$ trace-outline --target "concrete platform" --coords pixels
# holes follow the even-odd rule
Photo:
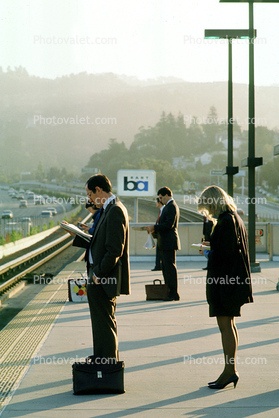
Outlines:
[[[205,261],[199,262],[178,262],[180,295],[182,299],[178,302],[145,301],[145,284],[161,276],[161,272],[150,272],[155,263],[150,262],[132,263],[132,295],[118,297],[117,317],[120,348],[120,359],[125,361],[125,395],[99,395],[75,396],[72,392],[72,363],[92,353],[92,341],[88,307],[86,303],[80,304],[66,302],[48,335],[14,394],[10,402],[2,412],[1,418],[22,417],[42,418],[69,417],[104,417],[108,418],[127,417],[238,417],[277,418],[279,414],[279,362],[278,358],[279,338],[279,292],[275,290],[279,276],[279,263],[265,261],[261,263],[262,272],[253,274],[254,304],[244,305],[241,318],[237,319],[240,341],[237,360],[240,379],[235,390],[232,385],[218,391],[210,390],[206,383],[218,377],[224,367],[220,336],[215,319],[208,316],[208,306],[205,300]]]

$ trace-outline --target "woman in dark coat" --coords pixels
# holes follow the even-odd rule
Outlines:
[[[201,246],[200,253],[205,255],[208,259],[206,287],[206,295],[209,306],[209,313],[210,317],[216,316],[217,322],[220,330],[225,360],[225,366],[223,371],[216,381],[208,383],[208,386],[213,389],[223,389],[228,383],[233,383],[235,388],[239,378],[235,364],[238,341],[238,334],[235,322],[235,316],[240,316],[241,307],[243,304],[253,302],[248,246],[247,232],[243,222],[236,212],[236,206],[233,200],[224,190],[217,186],[209,186],[202,193],[199,199],[198,206],[198,210],[213,221],[214,225],[209,242],[203,242],[203,245],[210,245],[210,250],[205,250]]]

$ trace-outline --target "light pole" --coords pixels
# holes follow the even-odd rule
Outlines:
[[[261,272],[260,264],[255,261],[256,252],[255,235],[255,229],[256,225],[255,220],[255,168],[263,164],[263,157],[255,157],[255,99],[254,76],[254,41],[253,43],[254,35],[254,18],[253,7],[254,3],[279,3],[279,0],[218,0],[222,3],[249,3],[249,115],[248,138],[248,157],[242,161],[242,167],[248,167],[248,225],[249,247],[251,270],[253,272]]]
[[[237,166],[233,166],[233,100],[233,93],[232,70],[232,39],[245,39],[249,38],[249,30],[233,29],[206,29],[204,35],[205,39],[228,39],[228,149],[227,166],[224,170],[223,174],[227,174],[227,193],[233,197],[233,176],[238,173],[239,169]]]

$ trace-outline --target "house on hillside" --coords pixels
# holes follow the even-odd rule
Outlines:
[[[190,158],[186,158],[183,156],[179,156],[181,157],[173,157],[172,160],[172,166],[176,169],[195,169],[195,161],[188,159]]]

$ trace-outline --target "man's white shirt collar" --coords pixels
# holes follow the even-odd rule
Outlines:
[[[108,205],[112,200],[116,199],[115,195],[111,195],[105,202],[103,206],[104,211]]]

